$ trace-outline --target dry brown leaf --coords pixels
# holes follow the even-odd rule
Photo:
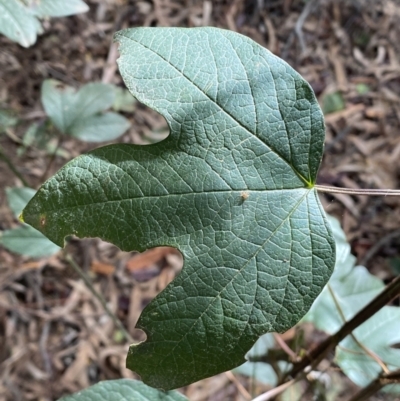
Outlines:
[[[366,117],[374,119],[377,119],[384,118],[386,114],[386,111],[384,107],[376,105],[377,106],[368,107],[365,111],[365,113]]]
[[[110,264],[105,263],[95,260],[93,260],[90,268],[92,272],[104,275],[112,275],[115,271],[115,266]]]
[[[131,292],[129,309],[128,316],[128,332],[133,333],[135,329],[136,324],[139,318],[142,308],[142,294],[141,289],[139,285],[135,285],[132,290]]]
[[[61,379],[64,384],[68,384],[72,386],[77,382],[80,388],[87,388],[90,384],[89,379],[87,373],[87,366],[89,365],[91,358],[92,360],[96,359],[96,354],[94,350],[90,341],[81,340],[76,355],[75,359],[69,366],[63,375]]]
[[[144,252],[139,254],[134,255],[131,259],[129,259],[126,265],[127,269],[131,271],[135,271],[143,269],[152,265],[162,260],[167,255],[171,253],[176,253],[177,251],[172,248],[168,247],[157,247]]]

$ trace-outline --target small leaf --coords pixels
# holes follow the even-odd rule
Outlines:
[[[41,26],[39,22],[19,0],[0,0],[0,32],[12,40],[24,47],[28,47],[35,43],[36,41],[37,34],[41,32]]]
[[[322,107],[324,114],[328,114],[342,110],[345,108],[345,103],[342,94],[339,92],[333,92],[335,93],[331,93],[324,95],[322,103]]]
[[[136,98],[162,114],[168,122],[171,132],[168,138],[156,144],[144,146],[120,144],[99,148],[70,162],[42,186],[23,212],[24,220],[40,230],[61,247],[67,235],[74,234],[80,237],[99,237],[129,251],[141,251],[158,246],[178,247],[184,258],[184,268],[178,277],[145,308],[136,326],[147,333],[147,340],[130,348],[126,366],[139,373],[144,382],[158,388],[169,389],[179,387],[243,364],[245,354],[263,333],[275,331],[282,332],[295,325],[308,310],[330,276],[334,263],[334,242],[314,185],[323,150],[324,130],[323,116],[311,88],[291,67],[251,40],[236,33],[214,28],[189,29],[171,28],[139,28],[119,32],[116,36],[121,52],[119,67],[126,84]]]
[[[119,87],[115,87],[115,98],[114,103],[112,107],[115,111],[132,112],[135,110],[136,105],[137,101],[136,100],[128,90]]]
[[[9,250],[16,253],[35,258],[45,257],[50,256],[59,251],[60,247],[50,241],[39,231],[29,226],[25,225],[14,229],[6,230],[3,232],[0,238],[0,244]]]
[[[89,8],[86,3],[81,0],[67,0],[69,1],[61,0],[24,0],[26,1],[31,12],[41,18],[52,17],[63,17],[77,14],[87,12]]]
[[[400,343],[400,307],[394,307],[386,306],[374,315],[363,324],[353,331],[356,338],[361,344],[373,353],[392,370],[400,369],[400,350],[391,346]],[[336,350],[336,358],[337,362],[343,371],[353,382],[359,386],[364,387],[377,378],[382,371],[380,365],[357,344],[351,336],[347,336],[339,345]],[[388,392],[400,394],[400,385],[384,387]]]
[[[41,232],[27,225],[25,225],[9,230],[5,230],[0,238],[0,244],[11,251],[23,255],[33,257],[42,257],[49,256],[57,252],[60,248],[43,235]],[[6,193],[8,204],[12,211],[14,216],[18,218],[24,208],[31,198],[35,195],[36,191],[27,187],[19,188],[18,186],[13,188],[6,188]]]
[[[258,358],[266,355],[267,354],[269,349],[273,348],[275,344],[275,340],[273,334],[269,333],[268,333],[261,336],[247,353],[246,355],[246,359],[253,358]]]
[[[14,126],[18,123],[18,119],[14,117],[11,113],[5,110],[0,110],[0,133],[4,132],[6,129],[7,128]],[[1,8],[1,4],[0,6]]]
[[[272,387],[276,386],[278,382],[278,377],[274,369],[270,364],[263,362],[255,362],[247,361],[242,365],[235,369],[234,372],[250,377],[260,382],[268,385]],[[255,358],[260,358],[268,354],[268,350],[274,347],[275,343],[275,339],[271,333],[267,333],[259,338],[254,345],[246,355],[246,359]],[[284,361],[278,361],[277,363],[281,371],[284,372],[288,371],[289,364]]]
[[[23,146],[25,147],[29,147],[33,145],[37,142],[38,137],[40,137],[44,126],[38,123],[32,123],[28,128],[24,134],[22,141]]]
[[[251,362],[247,361],[242,365],[235,369],[234,372],[251,378],[269,386],[274,387],[278,384],[278,378],[276,373],[271,365],[267,363],[261,362]]]
[[[108,141],[116,138],[121,135],[129,128],[130,124],[128,120],[115,113],[98,114],[113,106],[115,95],[113,86],[99,83],[93,83],[85,85],[77,93],[73,88],[66,86],[55,80],[45,80],[42,86],[42,102],[46,112],[59,130],[65,134],[71,135],[83,140],[94,142]]]
[[[356,90],[359,95],[362,95],[370,92],[371,90],[371,89],[368,85],[363,83],[358,83],[360,84],[356,84]]]
[[[22,211],[30,200],[35,195],[36,191],[33,189],[26,187],[15,187],[13,188],[6,188],[6,193],[8,204],[12,211],[14,216],[18,218]]]
[[[65,85],[58,81],[50,79],[43,82],[42,87],[42,103],[47,114],[59,130],[64,133],[68,133],[73,125],[85,118],[90,117],[107,109],[113,104],[114,98],[114,92],[112,86],[104,84],[96,83],[87,84],[77,92],[71,87]]]
[[[96,142],[109,141],[117,138],[130,128],[130,122],[122,116],[116,113],[109,112],[98,116],[88,117],[79,121],[72,126],[70,130],[71,135],[84,141],[91,142]]]
[[[147,386],[143,383],[139,381],[126,379],[116,380],[104,381],[92,386],[73,395],[62,398],[58,401],[188,401],[186,397],[175,391],[171,391],[167,393]]]
[[[329,286],[334,293],[336,300],[341,308],[346,320],[350,319],[376,296],[384,287],[382,281],[372,275],[362,266],[358,266],[353,268],[349,274],[338,279],[333,280],[329,282]],[[317,328],[331,334],[335,333],[344,323],[340,313],[337,309],[335,302],[330,292],[328,287],[326,287],[313,305],[310,311],[303,320],[313,322]]]

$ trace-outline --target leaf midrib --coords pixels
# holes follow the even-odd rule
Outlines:
[[[202,191],[198,192],[192,191],[193,192],[172,193],[168,194],[152,195],[142,195],[125,198],[103,201],[88,203],[53,209],[47,209],[39,213],[48,213],[56,211],[58,212],[72,209],[77,208],[87,207],[95,205],[106,204],[129,201],[139,199],[147,199],[171,197],[178,197],[194,195],[211,195],[217,193],[226,193],[237,194],[239,201],[241,198],[243,203],[248,202],[251,198],[251,193],[274,192],[298,191],[300,190],[309,191],[311,188],[297,187],[299,188],[267,189],[251,190],[247,189],[231,190],[232,189],[222,190]],[[250,196],[244,200],[241,196],[243,192],[247,193]]]
[[[275,149],[271,145],[264,142],[256,135],[252,132],[231,114],[220,105],[217,101],[213,99],[206,93],[197,85],[192,81],[181,71],[161,55],[151,48],[136,40],[128,36],[124,35],[121,32],[119,35],[124,37],[140,45],[162,59],[176,71],[205,96],[222,111],[228,116],[239,126],[244,129],[247,133],[256,138],[265,146],[272,152],[288,165],[297,176],[309,187],[312,185],[298,170]]]

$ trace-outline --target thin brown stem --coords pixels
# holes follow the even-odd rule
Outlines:
[[[14,165],[11,160],[5,153],[1,147],[0,148],[0,159],[3,159],[10,169],[15,175],[18,179],[19,178],[25,187],[30,187],[29,183],[28,183],[22,175]]]
[[[51,155],[45,170],[41,178],[41,182],[44,182],[47,178],[49,172],[56,158],[57,154],[63,143],[64,137],[60,135],[57,139],[57,143],[53,152]]]
[[[315,185],[314,188],[318,190],[319,192],[332,193],[344,194],[353,195],[376,196],[400,196],[400,190],[384,189],[385,190],[379,189],[361,189],[347,188],[335,187],[319,185]]]
[[[242,396],[244,398],[247,400],[251,400],[251,398],[252,398],[250,394],[246,389],[240,382],[232,372],[233,371],[229,371],[225,372],[225,374],[228,379],[229,380],[236,386],[239,392]]]
[[[340,341],[341,341],[355,329],[362,324],[392,300],[400,294],[400,276],[398,276],[376,297],[350,320],[343,325],[336,333],[330,336],[307,354],[298,362],[293,364],[293,367],[287,376],[294,377],[310,365],[312,370],[316,366],[317,366],[326,355],[335,348]]]
[[[386,235],[381,238],[366,252],[365,256],[361,259],[360,264],[361,265],[366,267],[368,263],[380,249],[394,239],[395,239],[400,236],[400,229],[398,229]]]
[[[361,343],[353,333],[349,334],[353,340],[369,357],[377,362],[383,371],[383,372],[388,373],[390,372],[388,368],[382,360],[371,350]],[[344,323],[348,322],[334,292],[331,286],[328,283],[327,287],[330,294],[335,304],[335,306],[339,313],[343,322]]]
[[[95,289],[89,277],[85,273],[78,265],[70,254],[66,253],[65,259],[79,276],[81,277],[88,288],[94,296],[100,303],[106,312],[124,336],[130,343],[135,342],[133,338],[126,329],[120,320],[109,308],[105,300],[101,294]]]
[[[386,385],[400,383],[400,369],[389,373],[383,373],[366,387],[361,390],[349,399],[348,401],[362,401],[369,400],[371,396],[378,392],[380,390]]]
[[[272,334],[274,335],[275,340],[285,353],[289,356],[292,361],[294,361],[297,359],[297,355],[287,344],[282,338],[280,334],[276,333]]]
[[[255,401],[266,401],[270,400],[274,398],[280,394],[296,382],[298,381],[297,379],[293,379],[276,387],[260,395],[254,399],[252,400]]]

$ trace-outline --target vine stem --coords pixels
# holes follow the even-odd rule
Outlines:
[[[95,289],[90,279],[75,261],[70,254],[66,253],[65,255],[65,259],[78,275],[81,277],[88,288],[101,304],[105,311],[113,321],[118,328],[124,336],[130,343],[135,342],[133,338],[126,329],[120,319],[111,311],[102,295]]]
[[[315,185],[314,188],[321,192],[329,193],[346,194],[353,195],[376,196],[400,196],[400,190],[386,189],[361,189],[347,188],[335,187],[320,185]]]
[[[3,150],[3,149],[0,145],[0,159],[3,159],[10,169],[15,175],[18,179],[19,178],[25,187],[30,187],[29,183],[26,180],[14,165],[11,160],[6,154]]]
[[[322,359],[331,351],[336,347],[338,343],[377,312],[393,299],[400,295],[400,276],[397,276],[390,284],[386,286],[384,290],[368,304],[362,309],[351,319],[347,322],[334,334],[330,336],[309,352],[298,362],[294,363],[292,370],[285,376],[295,377],[301,372],[310,365],[312,369],[319,364]]]
[[[43,173],[41,178],[41,182],[43,182],[45,181],[50,170],[56,158],[58,152],[61,148],[63,144],[64,138],[60,133],[58,137],[57,139],[57,143],[53,152],[50,156],[50,158],[45,169],[44,173]]]
[[[380,390],[385,386],[391,384],[400,383],[400,369],[387,373],[383,373],[373,381],[366,387],[361,390],[349,399],[349,401],[365,401],[370,399],[370,397]]]
[[[293,379],[276,387],[260,395],[252,400],[253,401],[266,401],[270,400],[274,398],[280,394],[296,382],[299,380],[297,379]]]
[[[355,333],[350,333],[350,335],[355,343],[369,356],[377,362],[381,368],[384,373],[390,373],[390,371],[383,361],[374,352],[368,348],[358,340],[358,338],[353,334]],[[335,306],[338,311],[343,323],[347,322],[346,318],[333,289],[329,283],[328,282],[327,287],[329,292],[334,302]]]

